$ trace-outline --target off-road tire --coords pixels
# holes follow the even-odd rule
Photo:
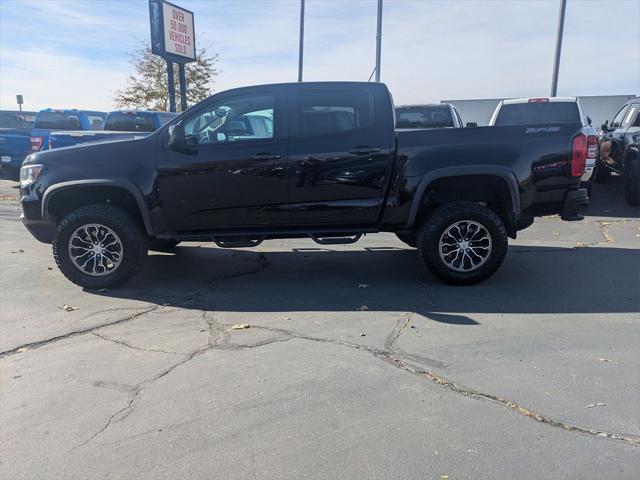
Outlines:
[[[164,239],[150,238],[148,244],[148,249],[154,251],[161,251],[161,252],[173,250],[180,242],[175,240],[168,239]]]
[[[417,238],[415,233],[396,233],[397,238],[404,243],[409,246],[413,248],[417,248]]]
[[[110,288],[125,282],[138,272],[143,266],[147,256],[147,238],[138,222],[122,209],[110,205],[96,204],[81,207],[64,216],[57,226],[55,238],[52,245],[55,262],[65,277],[75,284],[88,289],[95,289]],[[113,230],[121,240],[122,246],[122,259],[120,265],[111,273],[101,276],[92,276],[82,272],[73,263],[69,255],[68,243],[74,232],[83,225],[92,223],[101,224]]]
[[[505,226],[499,216],[490,209],[471,202],[462,201],[446,204],[436,209],[426,220],[418,232],[418,251],[429,272],[442,281],[452,285],[470,285],[478,283],[488,278],[496,272],[501,265],[506,255],[508,243],[508,238]],[[470,220],[480,224],[491,234],[492,248],[486,261],[475,270],[468,272],[459,272],[449,267],[441,258],[439,252],[439,244],[440,238],[445,230],[456,222],[463,220]]]
[[[640,160],[632,160],[627,163],[625,170],[625,199],[629,205],[638,206],[640,203]]]

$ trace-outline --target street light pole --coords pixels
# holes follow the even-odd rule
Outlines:
[[[383,0],[378,0],[377,13],[377,24],[376,47],[376,56],[375,79],[376,82],[380,82],[381,50],[382,26],[382,14]]]
[[[553,97],[557,96],[557,88],[559,72],[561,51],[562,44],[564,23],[566,6],[566,0],[560,0],[560,8],[559,13],[557,33],[555,53],[553,73],[552,79],[551,92],[551,96]]]
[[[299,53],[298,76],[298,82],[302,82],[303,74],[303,59],[304,37],[304,24],[305,4],[305,0],[301,0],[300,13],[300,18],[299,41]]]

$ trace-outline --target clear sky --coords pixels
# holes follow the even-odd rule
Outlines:
[[[397,103],[415,103],[460,98],[486,98],[545,95],[549,93],[559,0],[385,0],[383,21],[382,80],[388,84]],[[123,86],[131,70],[127,56],[138,39],[149,38],[148,0],[0,0],[0,109],[15,108],[15,94],[22,93],[25,98],[25,109],[35,110],[48,107],[112,109],[114,90]],[[177,0],[173,2],[195,12],[196,42],[219,54],[221,74],[213,84],[217,91],[236,86],[297,80],[299,0]],[[558,95],[640,94],[640,0],[568,0]],[[307,0],[304,80],[367,80],[375,64],[376,0]]]

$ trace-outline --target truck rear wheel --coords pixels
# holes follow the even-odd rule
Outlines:
[[[505,258],[508,243],[506,229],[500,217],[490,209],[471,202],[455,202],[441,206],[435,210],[422,226],[418,234],[418,250],[428,270],[436,277],[446,283],[454,285],[470,285],[483,281],[495,273]]]
[[[415,234],[413,233],[396,233],[397,238],[404,243],[409,246],[413,248],[417,248],[417,238]]]
[[[113,287],[126,281],[141,269],[147,256],[147,239],[140,226],[131,216],[119,208],[108,205],[87,205],[70,212],[58,224],[53,245],[53,254],[57,265],[66,278],[83,288],[96,289]]]
[[[625,197],[628,204],[635,206],[640,205],[640,162],[637,160],[633,160],[628,162],[625,169]]]

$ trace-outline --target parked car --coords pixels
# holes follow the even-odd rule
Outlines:
[[[624,176],[625,182],[625,193],[626,201],[631,205],[640,205],[640,99],[636,99],[625,104],[615,116],[611,123],[607,121],[602,125],[600,135],[600,154],[597,161],[594,175],[597,182],[604,182],[612,171]]]
[[[516,126],[395,131],[393,101],[384,83],[344,82],[313,82],[245,87],[218,93],[181,114],[159,130],[142,139],[113,142],[96,142],[72,148],[39,152],[28,157],[21,170],[22,222],[39,241],[52,244],[55,261],[68,280],[87,288],[108,288],[126,280],[142,268],[148,248],[168,248],[182,241],[214,241],[221,247],[249,247],[274,238],[310,237],[320,244],[353,243],[366,233],[390,231],[417,249],[427,268],[439,279],[452,284],[474,284],[491,276],[505,259],[508,237],[515,238],[518,231],[531,225],[535,216],[558,213],[566,220],[580,220],[579,209],[589,201],[586,190],[579,187],[587,158],[587,137],[580,122],[563,122],[552,128],[523,125]]]
[[[21,112],[4,111],[0,111],[0,169],[4,177],[14,180],[17,180],[19,176],[19,171],[24,158],[29,154],[30,150],[31,125],[25,119],[25,115],[29,113],[21,114]]]
[[[463,126],[460,115],[455,107],[449,104],[429,104],[425,105],[408,105],[395,107],[396,121],[396,129],[402,129],[439,128],[460,128]]]
[[[30,150],[33,152],[44,150],[49,148],[49,140],[51,131],[63,130],[70,131],[83,131],[102,130],[106,116],[105,112],[72,109],[49,109],[40,110],[36,116],[31,138]]]
[[[145,136],[164,125],[178,114],[177,113],[133,110],[109,112],[104,123],[104,130],[96,131],[52,131],[49,137],[48,148],[51,149],[75,145],[100,140],[116,140],[138,138]]]
[[[587,159],[584,174],[581,179],[581,185],[591,194],[593,179],[593,172],[598,154],[598,142],[597,131],[591,124],[591,120],[584,111],[579,100],[575,97],[543,97],[539,98],[524,98],[503,100],[499,103],[494,112],[489,124],[491,126],[522,125],[548,125],[553,126],[568,123],[581,123],[583,132],[588,142],[585,146],[587,150]]]

